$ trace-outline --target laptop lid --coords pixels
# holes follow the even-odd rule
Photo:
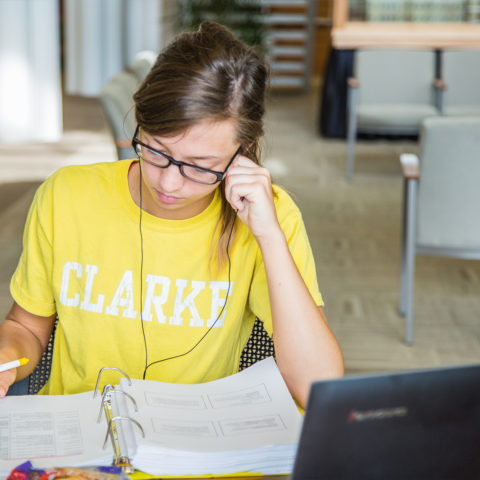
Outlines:
[[[292,480],[327,479],[379,479],[384,480],[405,479],[480,479],[480,365],[462,366],[363,376],[352,376],[334,380],[315,382],[311,389],[301,433],[293,471]]]

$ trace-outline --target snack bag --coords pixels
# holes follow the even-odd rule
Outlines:
[[[29,460],[13,469],[6,480],[53,480],[57,479],[86,480],[129,480],[127,475],[123,473],[120,467],[112,466],[80,467],[68,467],[40,469],[34,468],[31,462]]]

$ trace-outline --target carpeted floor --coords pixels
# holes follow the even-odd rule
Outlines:
[[[344,352],[347,372],[378,371],[476,362],[480,361],[480,262],[433,257],[418,257],[416,265],[415,312],[415,337],[413,347],[404,344],[404,320],[398,313],[403,185],[398,157],[401,152],[418,152],[417,141],[405,139],[396,141],[376,140],[358,142],[355,177],[351,183],[346,182],[344,175],[346,149],[344,140],[321,139],[317,134],[318,103],[308,98],[282,97],[273,99],[269,115],[267,156],[284,168],[277,180],[293,193],[303,212],[316,260],[320,286],[324,296],[326,313]]]
[[[400,261],[401,210],[403,189],[398,159],[400,152],[417,152],[417,143],[412,140],[362,140],[358,142],[355,178],[350,184],[344,180],[345,144],[343,140],[321,138],[318,134],[318,95],[315,91],[310,94],[275,94],[269,101],[264,149],[265,161],[275,180],[290,191],[302,210],[316,260],[319,281],[326,305],[327,316],[344,352],[347,373],[392,370],[476,362],[480,361],[480,262],[420,256],[417,261],[415,308],[415,335],[414,346],[404,345],[403,319],[398,313]],[[45,145],[12,146],[0,145],[0,266],[0,314],[3,318],[9,307],[8,283],[21,249],[21,234],[27,209],[38,183],[52,170],[64,164],[114,160],[114,151],[100,107],[95,100],[66,97],[64,106],[65,134],[61,142]]]

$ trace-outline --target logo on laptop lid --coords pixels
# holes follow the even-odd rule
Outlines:
[[[377,420],[382,420],[395,418],[399,418],[407,416],[408,412],[408,408],[403,406],[398,407],[367,410],[359,411],[361,410],[351,410],[347,418],[347,422],[359,422]]]

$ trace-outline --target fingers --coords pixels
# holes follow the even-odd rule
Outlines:
[[[246,157],[241,155],[237,155],[237,156],[228,170],[226,174],[228,176],[236,174],[240,174],[242,172],[252,172],[252,170],[262,171],[269,176],[268,170],[262,167],[256,163]]]
[[[239,218],[248,226],[257,239],[261,236],[265,236],[268,231],[273,231],[273,227],[278,225],[273,197],[272,185],[269,171],[265,168],[261,167],[245,157],[239,156],[232,164],[226,175],[225,182],[225,195],[227,200],[234,209],[238,211]]]
[[[271,182],[270,175],[267,169],[261,167],[245,157],[240,156],[234,162],[226,174],[225,187],[225,194],[227,199],[231,204],[233,208],[242,211],[245,205],[245,201],[260,201],[262,196],[266,198],[271,197]]]

